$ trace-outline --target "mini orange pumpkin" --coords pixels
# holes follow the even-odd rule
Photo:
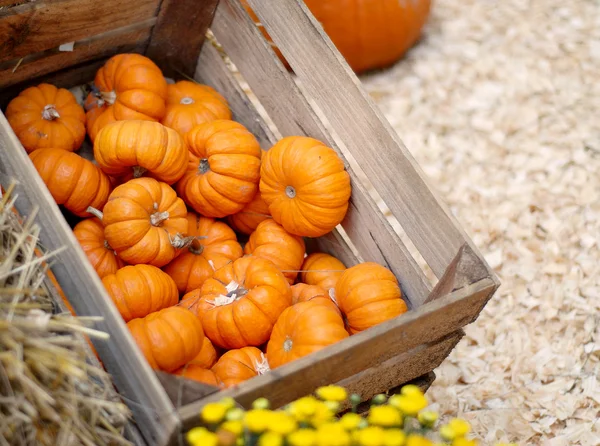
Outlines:
[[[188,159],[188,150],[182,137],[175,131],[156,122],[133,120],[115,122],[107,125],[98,133],[94,145],[94,157],[101,169],[110,176],[125,176],[132,173],[134,178],[146,175],[169,184],[173,184],[181,178],[186,170]]]
[[[238,212],[253,199],[258,189],[260,170],[261,150],[257,140],[244,126],[236,122],[227,120],[217,120],[198,125],[186,134],[185,138],[190,151],[189,162],[186,173],[176,186],[177,192],[189,206],[202,215],[215,218],[221,218]]]
[[[205,336],[201,350],[196,357],[191,360],[187,365],[192,365],[206,369],[209,369],[216,364],[219,355],[217,351],[209,339]]]
[[[138,120],[161,121],[166,111],[167,83],[160,69],[147,57],[137,54],[119,54],[112,57],[97,72],[94,81],[96,92],[91,94],[86,100],[87,118],[87,129],[90,137],[93,142],[99,131],[109,123],[122,120]]]
[[[395,276],[390,270],[374,262],[366,262],[354,266],[346,270],[339,279],[335,288],[335,299],[345,318],[347,329],[352,334],[365,330],[380,323],[393,318],[407,311],[407,307],[401,296],[401,289]]]
[[[290,284],[293,284],[304,260],[305,252],[305,245],[304,240],[300,237],[289,234],[286,230],[272,219],[267,219],[260,223],[250,237],[244,248],[244,253],[249,254],[269,260],[279,268],[288,280]]]
[[[90,161],[74,153],[59,149],[48,148],[34,151],[29,156],[35,167],[57,204],[62,205],[68,210],[79,217],[89,217],[88,207],[102,208],[107,201],[110,191],[110,179],[97,166]]]
[[[131,265],[143,263],[161,267],[173,260],[190,241],[185,238],[188,229],[187,212],[185,205],[170,186],[151,178],[137,178],[117,187],[110,195],[102,213],[94,209],[89,210],[103,221],[105,237],[110,246],[116,251],[118,256]]]
[[[133,337],[152,368],[170,372],[177,370],[193,359],[201,350],[204,337],[202,326],[197,317],[184,308],[174,306],[150,314],[143,318],[132,319],[127,325]]]
[[[41,148],[55,148],[70,151],[75,151],[79,149],[85,137],[85,114],[83,109],[77,102],[73,94],[68,90],[44,83],[37,86],[27,88],[9,103],[6,110],[6,118],[23,146],[28,153]]]
[[[120,269],[116,273],[105,276],[102,280],[104,286],[126,323],[132,319],[145,317],[149,314],[177,304],[179,300],[179,295],[175,284],[171,277],[155,266],[139,264],[126,266]]]
[[[257,192],[254,198],[240,211],[228,217],[228,222],[233,229],[241,233],[250,235],[262,221],[270,218],[270,214],[268,206],[262,198],[260,192]]]
[[[104,235],[104,227],[99,219],[95,218],[88,218],[78,223],[73,229],[74,234],[93,267],[101,278],[114,273],[120,268],[124,267],[125,263],[122,259],[118,258],[115,252],[106,241]]]
[[[284,276],[270,261],[252,256],[245,256],[215,271],[213,278],[206,280],[199,292],[199,301],[195,308],[204,328],[206,334],[215,345],[228,349],[250,346],[259,346],[268,340],[273,326],[284,309],[291,305],[291,292],[289,284]],[[179,305],[191,303],[187,294]]]
[[[299,283],[291,286],[292,296],[292,304],[294,305],[301,302],[315,301],[326,305],[330,305],[337,313],[341,315],[341,312],[326,290],[316,285],[308,285],[304,283]]]
[[[242,348],[228,351],[221,357],[212,369],[216,376],[218,381],[222,383],[225,388],[232,387],[252,378],[267,373],[270,369],[269,365],[265,356],[257,347],[244,347]]]
[[[218,382],[215,374],[212,370],[204,368],[198,365],[190,363],[172,373],[181,377],[217,387],[220,386]]]
[[[301,270],[300,280],[306,284],[319,286],[327,290],[334,288],[338,280],[346,269],[345,265],[338,259],[326,253],[312,253],[305,258]]]
[[[243,253],[241,245],[237,241],[235,232],[224,223],[210,218],[202,217],[190,212],[187,216],[189,237],[196,237],[184,252],[164,267],[164,271],[173,278],[180,293],[187,293],[201,287],[205,280],[211,277],[215,271],[228,263],[241,257]]]
[[[230,120],[232,116],[225,98],[212,88],[208,86],[185,80],[183,80],[167,86],[167,105],[165,115],[161,122],[166,126],[178,131],[182,136],[197,125],[207,122],[220,119]]]
[[[271,368],[275,368],[324,348],[348,337],[349,335],[344,326],[344,322],[340,314],[329,305],[317,300],[312,300],[305,302],[300,302],[288,308],[283,312],[275,325],[267,347],[267,358]]]
[[[351,190],[349,174],[344,170],[344,164],[336,152],[319,141],[308,137],[292,137],[283,138],[264,155],[261,167],[260,192],[268,206],[273,219],[284,227],[291,234],[309,237],[319,237],[333,230],[343,219],[347,211]]]

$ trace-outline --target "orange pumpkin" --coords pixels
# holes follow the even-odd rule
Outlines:
[[[74,151],[79,149],[85,137],[85,114],[83,109],[77,102],[73,94],[68,90],[44,83],[37,86],[27,88],[9,103],[6,110],[6,118],[21,143],[28,153],[41,148],[53,148]]]
[[[261,150],[257,140],[243,125],[230,120],[217,120],[198,125],[186,134],[185,138],[190,150],[189,162],[186,173],[176,186],[179,196],[198,213],[207,217],[220,218],[239,212],[253,199],[258,189],[260,170]]]
[[[267,358],[271,368],[275,368],[324,348],[348,337],[349,335],[344,326],[344,322],[340,314],[328,304],[315,300],[300,302],[288,308],[283,312],[275,325],[267,347]]]
[[[150,314],[143,318],[132,319],[127,325],[134,339],[152,368],[168,372],[172,372],[182,367],[194,358],[201,350],[204,337],[202,326],[197,317],[183,308],[174,306]]]
[[[190,363],[175,371],[173,374],[192,380],[217,387],[220,386],[218,382],[215,374],[212,370],[204,368],[196,364]]]
[[[281,272],[270,261],[252,256],[245,256],[215,271],[213,278],[206,280],[197,296],[200,297],[196,310],[206,334],[215,345],[228,349],[260,345],[268,340],[273,326],[284,309],[291,305],[291,292],[289,284]]]
[[[304,240],[300,237],[291,235],[281,226],[272,219],[267,219],[260,223],[257,228],[251,235],[244,248],[244,253],[249,254],[269,260],[279,268],[288,280],[290,284],[293,284],[304,260],[305,252],[305,245]]]
[[[270,213],[275,221],[283,226],[285,230],[294,235],[310,237],[319,237],[333,230],[343,219],[347,211],[351,190],[349,174],[344,170],[344,164],[336,152],[319,141],[308,137],[285,137],[264,154],[261,166],[260,190],[262,197],[269,206]]]
[[[123,318],[126,322],[136,318],[142,318],[149,314],[177,304],[179,300],[179,295],[175,284],[171,277],[155,266],[141,264],[126,266],[120,269],[114,274],[107,275],[102,280],[104,286]]]
[[[106,241],[104,235],[104,227],[99,219],[95,218],[88,218],[80,222],[73,228],[73,232],[91,264],[101,279],[110,274],[114,274],[120,268],[126,266],[122,259],[118,258],[115,252]]]
[[[188,151],[183,138],[175,131],[157,122],[134,120],[116,122],[106,125],[97,135],[94,145],[94,157],[100,167],[106,174],[119,177],[133,173],[133,177],[137,178],[146,175],[168,184],[172,184],[179,180],[186,171]]]
[[[213,367],[212,370],[215,374],[218,381],[226,388],[232,387],[252,378],[267,373],[270,369],[265,355],[257,347],[245,347],[228,351],[223,355]]]
[[[108,177],[92,162],[74,153],[59,149],[48,148],[34,151],[29,156],[35,167],[57,204],[62,205],[68,210],[79,217],[89,217],[88,207],[102,208],[107,201],[110,191],[110,182]]]
[[[131,265],[143,263],[161,267],[173,260],[189,242],[185,237],[188,229],[187,212],[185,205],[170,186],[151,178],[137,178],[117,187],[110,195],[102,213],[93,209],[89,210],[103,221],[105,237],[110,246],[116,251],[118,256]]]
[[[103,67],[99,69],[95,76],[94,83],[96,91],[89,96],[86,101],[87,117],[87,129],[91,140],[95,141],[98,132],[109,123],[122,120],[137,120],[160,121],[164,116],[166,111],[167,83],[160,69],[147,57],[137,54],[119,54],[110,58]]]
[[[206,369],[210,369],[217,361],[219,355],[217,351],[209,339],[205,336],[201,350],[196,357],[191,360],[187,365],[192,365]]]
[[[306,284],[319,286],[327,290],[334,288],[338,280],[346,269],[345,265],[338,259],[326,253],[312,253],[305,258],[301,270],[300,280]]]
[[[220,119],[230,120],[232,116],[225,98],[212,88],[208,86],[185,80],[183,80],[167,86],[167,105],[165,115],[161,122],[166,126],[178,131],[182,136],[197,125],[207,122]]]
[[[257,192],[254,198],[239,212],[228,217],[228,222],[233,229],[244,234],[250,234],[255,231],[259,223],[271,217],[268,206],[262,198],[260,192]]]
[[[326,290],[316,285],[308,285],[304,283],[299,283],[291,286],[292,298],[292,304],[294,305],[301,302],[313,301],[328,305],[341,315],[341,312]]]
[[[237,241],[235,232],[224,223],[210,218],[201,217],[194,213],[189,212],[187,216],[189,237],[196,237],[184,252],[163,268],[174,280],[180,293],[187,293],[201,287],[205,280],[211,277],[216,269],[220,268],[226,264],[241,257],[243,252],[241,246]]]
[[[396,278],[390,270],[374,262],[366,262],[354,266],[346,270],[339,279],[335,288],[335,299],[345,318],[347,328],[352,335],[395,317],[407,311],[407,306],[402,299],[401,290]]]

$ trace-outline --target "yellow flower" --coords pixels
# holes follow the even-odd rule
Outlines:
[[[330,386],[325,386],[321,387],[316,390],[316,395],[323,400],[328,401],[342,402],[347,399],[348,395],[346,389],[340,386],[332,385],[328,385]]]
[[[224,405],[220,403],[208,403],[202,408],[201,413],[201,417],[204,422],[208,424],[215,424],[221,422],[224,418],[226,414],[228,408]]]
[[[335,414],[329,408],[324,402],[318,402],[314,413],[310,420],[312,425],[315,427],[321,426],[320,425],[333,419]]]
[[[308,397],[303,397],[291,403],[288,408],[289,413],[293,416],[299,421],[305,421],[312,417],[316,412],[319,401],[315,398],[311,396],[306,396]]]
[[[347,430],[352,430],[357,428],[363,419],[361,416],[355,413],[346,413],[340,418],[339,423]]]
[[[317,435],[315,431],[311,429],[300,429],[291,433],[287,438],[288,444],[291,446],[314,446],[316,443]]]
[[[218,438],[217,435],[203,427],[199,427],[190,430],[186,435],[186,440],[193,446],[217,446],[218,442]]]
[[[405,444],[405,446],[433,446],[433,442],[428,439],[420,435],[416,435],[412,434],[410,435],[409,435]]]
[[[383,446],[404,446],[406,439],[406,434],[402,430],[398,429],[386,429],[384,432]]]
[[[471,431],[471,427],[469,423],[462,419],[455,418],[450,421],[448,425],[454,432],[456,437],[463,437],[467,435]]]
[[[452,443],[452,446],[477,446],[478,444],[476,440],[474,439],[470,440],[465,438],[466,437],[456,437]]]
[[[422,410],[427,407],[428,403],[427,400],[422,393],[413,392],[408,394],[393,395],[389,400],[389,404],[397,408],[404,414],[408,416],[415,416]]]
[[[266,432],[260,436],[258,442],[258,446],[283,446],[283,438],[280,434],[273,432]]]
[[[266,430],[269,426],[272,413],[271,411],[263,409],[254,409],[249,411],[245,413],[244,422],[245,426],[253,433],[260,433]]]
[[[418,386],[414,385],[404,385],[401,390],[401,394],[404,395],[410,396],[411,395],[420,396],[424,396],[423,392],[421,390]]]
[[[241,421],[237,420],[229,420],[231,421],[226,421],[220,425],[220,429],[226,430],[236,435],[237,436],[241,435],[243,431],[243,424]]]
[[[270,403],[266,398],[262,397],[257,399],[252,403],[252,408],[255,409],[269,409],[270,407]]]
[[[437,412],[429,411],[421,411],[418,415],[418,420],[420,424],[424,427],[431,427],[435,424],[439,417],[439,416]]]
[[[384,430],[380,427],[374,426],[370,426],[356,432],[355,439],[357,443],[361,446],[382,446],[385,438]]]
[[[271,413],[268,429],[270,431],[282,435],[287,435],[297,429],[297,422],[293,417],[288,414],[284,412],[277,411]]]
[[[329,400],[325,400],[324,403],[329,409],[331,412],[335,414],[335,413],[339,412],[340,407],[340,403],[336,401]]]
[[[225,397],[219,402],[228,410],[234,408],[236,405],[236,403],[234,399],[230,397]]]
[[[245,414],[245,411],[239,408],[232,408],[227,411],[225,419],[229,421],[238,421],[243,419]]]
[[[386,404],[381,406],[375,406],[371,408],[367,419],[370,424],[385,427],[389,427],[400,426],[402,422],[402,417],[399,411],[395,408]]]
[[[318,427],[317,432],[317,446],[348,446],[350,443],[350,436],[338,422],[327,422]]]

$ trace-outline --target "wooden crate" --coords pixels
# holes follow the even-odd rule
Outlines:
[[[129,334],[127,328],[79,246],[69,226],[7,122],[0,112],[0,184],[7,185],[12,178],[19,179],[17,208],[25,216],[39,208],[37,220],[45,229],[41,240],[48,250],[66,246],[52,269],[78,315],[104,315],[97,328],[111,333],[111,341],[94,344],[121,395],[130,407],[147,444],[160,445],[182,439],[180,433],[198,423],[198,410],[209,401],[232,395],[242,406],[263,395],[278,407],[327,383],[341,383],[366,398],[420,377],[424,387],[433,379],[430,372],[442,362],[462,336],[462,327],[475,320],[500,283],[461,228],[428,185],[421,170],[301,0],[252,0],[248,1],[294,71],[294,77],[284,67],[261,32],[237,0],[190,0],[42,0],[14,5],[18,0],[0,0],[0,101],[3,105],[28,85],[48,81],[65,88],[92,81],[95,72],[108,57],[120,52],[140,52],[153,58],[170,77],[186,75],[214,87],[226,96],[235,118],[253,132],[265,150],[280,136],[306,135],[321,139],[337,150],[346,159],[353,186],[350,210],[340,229],[315,242],[318,249],[332,253],[350,266],[361,260],[378,262],[390,268],[400,281],[409,312],[320,351],[224,391],[151,370]],[[363,171],[402,227],[405,234],[438,279],[432,283],[371,196],[356,167]],[[220,51],[233,62],[255,97],[252,101]],[[221,49],[203,40],[208,25]],[[73,52],[58,51],[65,40],[75,41]]]

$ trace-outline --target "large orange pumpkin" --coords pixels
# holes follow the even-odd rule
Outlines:
[[[185,80],[183,80],[167,86],[167,103],[166,112],[161,122],[166,126],[178,131],[183,136],[195,126],[207,122],[220,119],[231,120],[231,114],[226,99],[212,88],[208,86]]]
[[[117,256],[115,252],[106,241],[104,235],[104,227],[101,221],[96,218],[88,218],[80,222],[73,228],[73,232],[91,264],[101,279],[107,275],[116,273],[117,270],[125,266],[125,262]]]
[[[319,141],[311,138],[293,136],[284,138],[264,154],[261,166],[260,190],[262,197],[268,205],[273,219],[284,227],[289,233],[300,236],[319,237],[333,230],[343,219],[346,214],[351,191],[349,174],[345,170],[344,164],[336,152]]]
[[[334,44],[354,71],[358,73],[371,69],[386,67],[401,58],[407,50],[415,44],[418,39],[430,13],[431,0],[359,0],[349,3],[344,0],[305,0],[306,4]],[[246,0],[241,0],[245,7],[250,10]],[[251,14],[258,24],[258,19],[255,14]],[[263,27],[263,33],[270,39]],[[276,53],[281,53],[276,47]]]
[[[210,218],[202,217],[190,212],[187,216],[188,224],[188,237],[196,237],[184,252],[164,267],[164,271],[173,278],[180,293],[187,293],[201,287],[205,280],[213,276],[214,271],[222,267],[226,264],[241,257],[243,253],[241,245],[237,241],[235,232],[224,223]]]
[[[196,297],[200,298],[195,308],[204,328],[206,334],[215,345],[228,349],[250,346],[259,346],[268,340],[273,326],[284,309],[291,305],[291,290],[287,280],[274,264],[267,260],[251,256],[245,256],[215,271],[213,278],[206,280]],[[191,296],[185,296],[180,305],[189,304]]]
[[[110,181],[107,175],[97,166],[90,161],[74,153],[59,149],[48,148],[36,150],[28,155],[57,204],[62,205],[68,210],[79,217],[91,217],[87,207],[102,208],[107,201],[110,191]]]
[[[116,251],[118,256],[131,265],[143,263],[161,267],[173,260],[189,242],[185,238],[188,229],[187,212],[186,206],[170,186],[151,178],[137,178],[119,186],[111,193],[102,213],[96,210],[89,209],[103,221],[105,237],[110,246]]]
[[[105,276],[102,280],[104,286],[126,323],[132,319],[145,317],[149,314],[177,304],[179,300],[179,295],[175,284],[171,277],[158,268],[150,265],[139,264],[126,266],[120,269],[116,273]]]
[[[182,377],[212,386],[219,387],[220,385],[215,374],[212,370],[204,368],[198,365],[190,363],[172,373],[175,375],[182,376]]]
[[[152,313],[145,317],[131,320],[127,325],[134,339],[152,368],[170,372],[177,370],[192,360],[201,350],[204,337],[202,326],[197,317],[189,311],[183,308],[175,306]]]
[[[270,368],[265,355],[257,347],[245,347],[238,349],[230,350],[224,354],[213,367],[212,370],[221,384],[227,388],[237,385],[244,381],[268,372]]]
[[[393,318],[407,311],[407,307],[401,296],[401,289],[395,276],[390,270],[374,262],[366,262],[354,266],[346,270],[339,279],[335,288],[335,299],[345,318],[346,326],[350,333],[354,334]]]
[[[338,259],[326,253],[312,253],[305,258],[301,270],[300,280],[306,284],[319,286],[327,290],[334,288],[338,280],[346,269],[345,265]]]
[[[190,153],[187,171],[176,187],[178,193],[190,207],[202,215],[215,218],[221,218],[238,212],[253,199],[258,189],[260,174],[261,151],[258,141],[244,126],[236,122],[227,120],[217,120],[195,126],[185,137]]]
[[[125,176],[132,173],[134,178],[146,175],[168,184],[172,184],[179,180],[185,173],[188,161],[188,150],[182,137],[175,131],[157,122],[133,120],[115,122],[107,125],[98,133],[94,145],[94,157],[101,169],[110,176]]]
[[[272,219],[267,219],[260,223],[250,237],[244,248],[244,253],[249,254],[269,260],[281,270],[288,280],[290,284],[293,284],[304,260],[305,252],[305,245],[304,240],[300,237],[289,234],[286,230]]]
[[[99,131],[109,123],[122,120],[140,120],[159,121],[163,118],[166,111],[167,83],[160,69],[147,57],[137,54],[119,54],[112,57],[97,72],[94,81],[95,91],[86,99],[87,119],[87,129],[90,137],[93,142]]]
[[[297,283],[291,287],[292,295],[292,304],[294,305],[301,302],[313,301],[328,305],[341,315],[341,312],[330,296],[328,291],[319,286],[302,283]]]
[[[283,312],[275,325],[267,347],[267,359],[272,369],[319,350],[344,339],[349,336],[344,326],[344,322],[340,314],[329,305],[317,300],[298,303],[288,308]]]
[[[77,102],[72,93],[65,89],[44,83],[37,86],[27,88],[9,103],[6,110],[6,117],[13,130],[28,153],[41,148],[56,148],[74,152],[79,149],[85,137],[85,114],[83,109]]]
[[[228,222],[233,229],[241,233],[248,235],[255,231],[258,225],[263,221],[270,218],[270,212],[268,206],[262,198],[260,192],[257,192],[254,198],[240,211],[228,217]]]

